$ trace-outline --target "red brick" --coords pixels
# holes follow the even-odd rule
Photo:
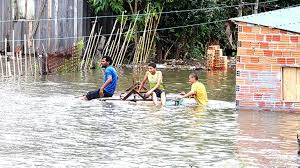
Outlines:
[[[254,54],[254,50],[252,49],[248,49],[246,53],[247,53],[247,56],[253,56]]]
[[[280,35],[273,35],[272,41],[280,42],[281,39]]]
[[[280,30],[280,34],[287,34],[287,31],[283,30]]]
[[[264,56],[267,56],[272,57],[273,55],[273,51],[271,50],[264,50]]]
[[[243,41],[241,43],[241,47],[246,48],[251,48],[251,42]]]
[[[240,58],[240,62],[245,63],[250,63],[250,57],[246,56],[241,56]]]
[[[238,41],[246,41],[247,39],[247,34],[245,34],[239,33],[238,36]]]
[[[281,43],[277,44],[278,49],[290,49],[290,47],[288,43]]]
[[[262,35],[256,35],[256,41],[264,41],[264,37],[266,36]]]
[[[278,45],[274,43],[269,43],[269,49],[277,49],[277,47]]]
[[[236,64],[236,69],[239,70],[244,70],[245,68],[245,64],[239,63]]]
[[[274,52],[274,56],[279,57],[283,56],[283,55],[282,51],[276,50]]]
[[[255,50],[254,52],[254,56],[264,56],[264,51],[262,50]]]
[[[281,66],[280,66],[276,64],[277,65],[272,64],[271,66],[271,70],[272,72],[279,71],[277,72],[281,71]]]
[[[291,36],[290,38],[291,42],[299,42],[299,36]]]
[[[300,57],[300,51],[292,51],[291,54],[293,57]]]
[[[296,59],[296,63],[300,65],[300,57]]]
[[[281,42],[290,42],[290,37],[287,35],[281,35]]]
[[[277,58],[277,63],[280,64],[286,64],[286,58]]]
[[[252,63],[259,63],[259,57],[252,57],[250,58],[251,62]]]
[[[261,65],[257,64],[245,64],[245,70],[260,70]]]
[[[266,41],[267,41],[271,42],[273,38],[272,35],[266,35]]]
[[[252,32],[252,27],[248,26],[243,26],[243,32],[248,32],[246,33]]]
[[[291,51],[282,51],[282,56],[285,57],[290,57],[291,55]]]
[[[280,32],[280,30],[278,29],[271,29],[271,33],[274,34],[279,34]]]
[[[260,48],[265,48],[263,49],[269,48],[269,43],[267,43],[261,42],[260,44]]]
[[[253,26],[252,28],[252,32],[258,34],[261,32],[261,28],[257,26]]]
[[[259,93],[255,93],[254,96],[254,100],[262,100],[263,94]]]
[[[287,58],[287,64],[295,64],[296,61],[295,58]]]
[[[247,40],[251,41],[255,41],[256,39],[256,35],[254,34],[247,34]]]
[[[296,50],[300,50],[300,44],[296,44],[295,48]]]
[[[271,71],[271,64],[263,64],[262,66],[261,64],[260,70],[263,71]]]
[[[269,34],[271,30],[269,29],[271,28],[265,27],[261,27],[261,34]]]
[[[259,102],[257,103],[259,107],[259,108],[263,108],[267,105],[266,104],[265,102]]]

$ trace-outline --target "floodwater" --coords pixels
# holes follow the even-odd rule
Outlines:
[[[35,78],[7,79],[0,81],[0,167],[123,167],[245,167],[298,167],[298,163],[296,134],[300,126],[300,118],[298,114],[286,113],[243,111],[238,111],[234,109],[235,72],[196,72],[200,75],[202,83],[206,84],[211,106],[204,112],[196,108],[170,107],[163,108],[123,103],[108,103],[96,101],[81,101],[76,97],[97,87],[102,78],[100,72],[92,72],[88,74],[75,73],[69,74],[53,75]],[[165,83],[168,93],[177,93],[183,90],[188,92],[189,86],[186,82],[189,71],[164,71]],[[131,70],[121,70],[120,75],[119,92],[130,86],[132,79]]]

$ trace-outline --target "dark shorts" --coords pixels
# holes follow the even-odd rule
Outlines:
[[[156,89],[155,88],[154,93],[156,93],[156,96],[159,98],[161,98],[161,94],[166,92],[164,90]]]
[[[98,90],[88,92],[86,95],[86,98],[89,100],[100,98],[100,89],[96,89]],[[113,95],[104,90],[104,96],[102,97],[112,97]]]

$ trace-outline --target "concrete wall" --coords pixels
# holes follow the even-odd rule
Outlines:
[[[237,107],[243,109],[256,109],[270,111],[268,110],[289,111],[300,111],[300,103],[290,102],[284,102],[282,98],[282,67],[289,66],[300,66],[300,34],[290,32],[246,23],[237,23],[238,27],[238,44],[236,70],[236,99]]]

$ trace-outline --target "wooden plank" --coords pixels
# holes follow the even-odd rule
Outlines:
[[[287,67],[283,68],[283,79],[284,85],[283,92],[284,100],[290,102],[296,101],[297,97],[296,93],[295,93],[297,81],[296,82],[297,76],[296,77],[297,71],[297,69],[295,68],[294,68]]]

